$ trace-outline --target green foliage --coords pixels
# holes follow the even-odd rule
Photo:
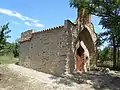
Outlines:
[[[97,34],[95,35],[97,36],[96,45],[98,47],[100,47],[105,41],[102,36],[103,35]]]
[[[7,38],[11,38],[10,37],[8,34],[12,31],[11,30],[10,31],[8,27],[9,23],[6,24],[2,26],[1,25],[0,34],[0,52],[2,52],[5,47],[7,42],[6,43]]]
[[[10,55],[4,55],[0,56],[0,63],[3,64],[9,64],[18,62],[18,58],[13,58],[15,57],[11,54],[12,55],[8,54]]]
[[[16,59],[19,55],[19,43],[17,42],[13,42],[15,43],[7,43],[4,49],[3,50],[2,55],[9,55],[13,54],[13,55]]]
[[[111,17],[119,14],[120,2],[120,0],[72,0],[68,1],[70,2],[70,7],[78,8],[82,8],[86,9],[89,13],[100,17],[107,17],[111,16]]]
[[[5,44],[3,49],[1,50],[0,55],[6,55],[11,54],[11,43],[7,42],[5,43],[7,44]]]
[[[20,43],[16,42],[14,43],[13,44],[13,51],[12,51],[14,55],[15,58],[19,56],[19,44]]]
[[[99,60],[103,62],[106,61],[112,61],[113,57],[112,59],[112,49],[107,47],[103,48],[105,49],[99,51]]]
[[[89,10],[90,0],[70,0],[70,7],[81,8],[86,8],[84,9]]]
[[[13,57],[18,57],[19,55],[19,43],[17,41],[14,43],[10,43],[6,41],[8,37],[9,38],[12,37],[8,35],[11,31],[8,26],[10,24],[8,23],[6,24],[1,26],[0,33],[0,56],[7,55],[11,55],[12,54],[15,56]]]

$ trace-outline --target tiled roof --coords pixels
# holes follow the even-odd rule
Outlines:
[[[65,27],[62,25],[61,26],[57,26],[52,28],[45,29],[38,32],[34,32],[33,34],[42,33],[43,32],[50,31],[56,29]]]
[[[61,28],[65,27],[62,25],[61,26],[57,26],[52,28],[45,29],[37,32],[32,33],[31,36],[31,37],[23,38],[21,38],[19,42],[23,43],[22,42],[30,41],[32,37],[33,35],[38,34],[43,32],[50,31]],[[23,33],[24,33],[24,32],[23,31]]]

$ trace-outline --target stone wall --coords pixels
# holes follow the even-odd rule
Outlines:
[[[30,40],[32,36],[32,33],[36,32],[33,30],[29,30],[27,31],[26,31],[22,33],[21,34],[21,42],[24,41]]]
[[[30,67],[30,57],[29,52],[30,50],[29,45],[30,47],[30,42],[28,41],[25,42],[20,44],[20,58],[19,56],[20,61],[20,65],[28,67]]]
[[[73,30],[72,32],[74,25],[70,20],[65,20],[65,24],[64,25],[66,26],[64,26],[68,31],[69,35],[68,33],[69,37],[68,35],[68,45],[69,49],[68,53],[67,57],[68,56],[66,59],[66,74],[69,73],[73,73],[73,72],[75,68],[75,62],[73,48],[72,39],[73,37],[72,36]]]
[[[20,49],[20,65],[37,70],[42,72],[49,73],[56,75],[60,75],[64,74],[71,73],[74,71],[75,67],[75,58],[77,47],[79,47],[81,40],[78,39],[77,43],[74,42],[77,40],[78,36],[79,33],[77,24],[75,24],[68,20],[65,20],[64,26],[61,26],[52,28],[38,32],[35,32],[32,30],[27,31],[21,34]],[[84,30],[80,35],[80,37],[82,40],[84,44],[86,50],[85,50],[88,56],[94,51],[94,42],[91,41],[91,39],[93,40],[91,36],[93,34],[90,34],[88,30]]]
[[[73,59],[71,53],[71,37],[72,39],[70,32],[68,23],[67,19],[64,26],[55,28],[52,29],[39,32],[32,33],[32,36],[30,40],[26,41],[22,41],[20,45],[20,59],[21,65],[27,67],[40,71],[57,75],[66,74],[64,73],[69,73],[73,70],[74,66],[74,63],[70,62],[74,60]],[[24,36],[20,36],[23,38],[24,38]],[[72,66],[71,64],[72,63]],[[73,68],[70,68],[71,67]]]

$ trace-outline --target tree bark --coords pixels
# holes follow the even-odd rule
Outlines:
[[[119,46],[118,48],[118,56],[117,61],[118,59],[117,67],[120,68],[119,63],[120,65],[120,55]]]
[[[115,38],[113,36],[113,69],[116,69],[116,49]]]

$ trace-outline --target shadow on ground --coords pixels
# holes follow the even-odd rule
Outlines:
[[[73,81],[79,84],[87,84],[92,85],[92,87],[96,90],[120,90],[120,76],[115,74],[112,74],[103,72],[95,71],[91,71],[93,72],[81,73],[83,74],[79,73],[75,73],[69,76],[70,75],[60,78],[53,76],[55,77],[48,77],[51,79],[56,79],[56,82],[54,83],[62,84],[70,86],[72,86],[72,83]]]
[[[54,79],[55,80],[54,83],[67,85],[68,86],[70,87],[73,86],[73,83],[71,79],[69,79],[66,77],[62,78],[64,77],[50,76],[52,77],[48,77],[53,80]]]

